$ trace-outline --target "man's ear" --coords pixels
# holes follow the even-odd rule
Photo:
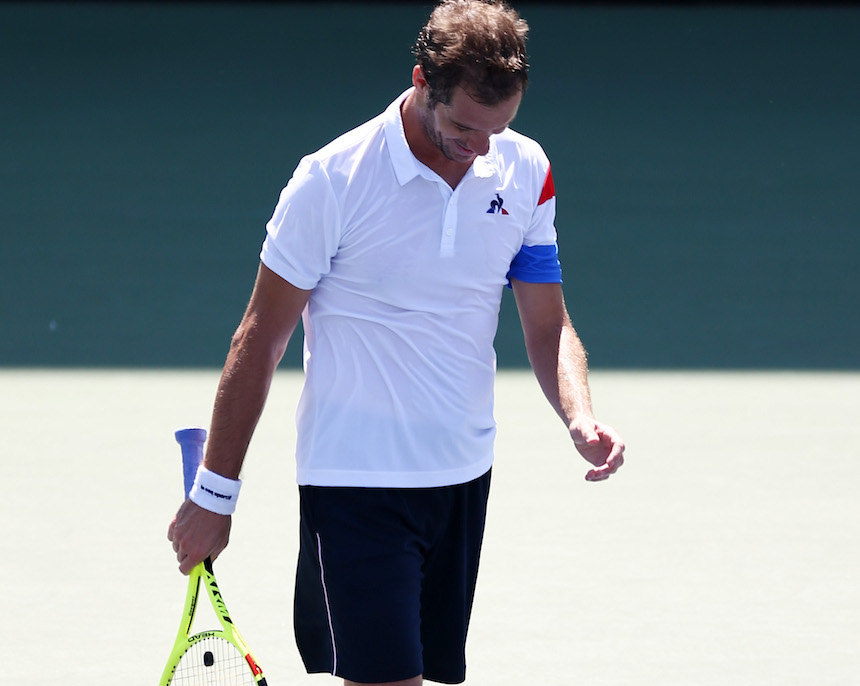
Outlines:
[[[423,69],[420,65],[415,65],[412,74],[412,84],[422,96],[426,97],[429,87]]]

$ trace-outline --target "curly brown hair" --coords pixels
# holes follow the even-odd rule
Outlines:
[[[494,105],[526,89],[528,78],[528,61],[525,44],[529,26],[514,10],[501,0],[444,0],[433,11],[426,25],[422,28],[412,49],[418,65],[422,68],[429,87],[428,103],[431,107],[438,103],[449,104],[452,91],[456,86],[461,86],[476,100],[487,105]]]

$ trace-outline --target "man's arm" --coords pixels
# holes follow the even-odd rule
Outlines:
[[[207,469],[230,479],[238,478],[249,443],[264,406],[275,370],[297,325],[311,292],[298,289],[261,264],[250,301],[242,320],[232,339],[215,400],[208,443],[204,463]],[[186,499],[167,531],[183,573],[187,574],[197,563],[210,556],[214,559],[228,544],[231,517],[208,512]]]
[[[587,362],[585,350],[572,324],[564,302],[561,285],[557,283],[530,283],[512,279],[512,285],[523,330],[528,358],[543,392],[568,429],[577,449],[584,458],[595,467],[586,474],[586,480],[597,481],[606,479],[623,464],[624,443],[614,429],[596,420],[593,415],[589,390]]]

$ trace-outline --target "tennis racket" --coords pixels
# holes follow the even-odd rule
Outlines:
[[[207,558],[190,572],[184,610],[175,642],[160,681],[160,686],[266,686],[266,680],[261,669],[231,619],[215,578],[211,559]],[[175,437],[181,447],[186,498],[191,489],[197,468],[203,458],[203,448],[206,438],[206,429],[193,427],[176,430]],[[222,628],[203,631],[194,634],[190,633],[199,596],[201,579],[205,587],[213,609]]]

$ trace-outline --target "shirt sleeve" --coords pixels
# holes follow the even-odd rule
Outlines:
[[[529,230],[526,234],[523,245],[511,264],[507,277],[509,287],[511,278],[532,283],[562,283],[561,265],[558,256],[557,233],[554,225],[556,200],[551,168],[547,162],[546,172],[541,191]]]
[[[304,290],[312,290],[324,275],[330,271],[332,258],[336,254],[340,239],[340,211],[328,176],[320,161],[305,157],[296,169],[288,184],[282,191],[272,217],[266,225],[267,234],[259,257],[266,266],[293,285]]]
[[[533,283],[562,283],[557,244],[551,245],[523,246],[519,252],[514,258],[507,276],[508,279],[515,278],[521,281]]]

